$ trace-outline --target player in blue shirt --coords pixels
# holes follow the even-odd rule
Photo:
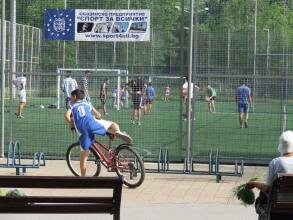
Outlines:
[[[155,95],[155,91],[153,87],[152,88],[152,84],[150,81],[146,89],[146,95],[147,99],[146,97],[147,111],[145,112],[150,112],[152,107],[153,101],[154,103]]]
[[[104,136],[108,132],[114,134],[115,138],[119,138],[128,143],[132,143],[132,139],[125,133],[120,131],[119,125],[114,122],[103,120],[101,118],[101,114],[89,103],[85,99],[85,94],[83,90],[77,89],[71,92],[71,104],[69,109],[65,113],[65,119],[69,125],[69,127],[73,130],[75,129],[79,135],[79,141],[82,148],[80,154],[80,159],[81,175],[85,177],[86,171],[86,164],[89,153],[89,148],[94,142],[95,138],[95,134]]]
[[[246,129],[248,126],[248,118],[249,104],[253,103],[252,102],[252,99],[251,92],[250,88],[245,85],[244,80],[240,80],[240,84],[237,88],[236,93],[236,101],[238,108],[239,116],[240,128],[243,128],[243,123]]]

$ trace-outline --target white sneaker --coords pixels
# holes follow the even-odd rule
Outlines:
[[[25,117],[23,115],[16,113],[15,112],[16,117],[20,119],[23,119]]]
[[[120,139],[121,139],[127,143],[131,143],[133,141],[131,137],[124,132],[118,131],[116,132],[115,133],[115,137],[116,137]]]

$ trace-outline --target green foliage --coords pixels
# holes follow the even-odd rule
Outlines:
[[[245,185],[247,184],[242,184],[238,186],[237,186],[234,191],[234,195],[243,203],[243,205],[247,206],[248,205],[253,205],[255,200],[255,195],[251,188],[249,188]]]
[[[242,184],[234,188],[233,193],[234,191],[234,196],[235,196],[241,201],[244,206],[251,205],[253,205],[255,201],[255,195],[252,189],[248,188],[246,184]],[[256,181],[261,179],[261,176],[255,176],[251,178],[250,181]]]
[[[6,195],[6,192],[2,190],[0,190],[0,197],[2,197]]]
[[[116,44],[117,51],[117,55],[116,63],[113,63],[113,43],[92,43],[83,50],[81,46],[78,54],[83,53],[78,58],[84,62],[76,62],[76,48],[78,47],[76,42],[66,42],[66,52],[65,63],[67,67],[89,66],[101,68],[108,68],[116,65],[122,68],[126,66],[126,47],[128,47],[129,62],[127,64],[135,67],[144,66],[148,67],[152,64],[156,66],[178,66],[182,50],[186,56],[189,46],[188,46],[189,29],[184,30],[184,50],[174,49],[180,46],[181,14],[180,7],[182,1],[184,5],[183,27],[189,27],[190,23],[190,2],[186,0],[166,0],[159,1],[155,0],[123,0],[119,1],[115,0],[94,1],[90,0],[67,0],[67,8],[90,9],[127,9],[129,4],[129,9],[150,9],[151,13],[151,42],[138,42],[136,47],[133,43],[120,42]],[[253,33],[254,29],[255,15],[257,15],[257,38],[258,46],[260,51],[265,51],[266,45],[266,33],[263,29],[270,30],[271,37],[271,41],[279,42],[277,46],[271,45],[271,51],[276,51],[288,47],[293,44],[293,18],[292,1],[272,0],[197,0],[194,11],[196,19],[195,27],[197,31],[205,31],[208,33],[223,32],[240,33],[238,32],[248,33],[244,40],[247,45],[252,45],[254,34],[249,35],[249,32]],[[65,0],[40,1],[42,0],[26,0],[24,1],[17,1],[17,23],[24,24],[40,28],[43,28],[43,13],[46,8],[65,8]],[[63,41],[56,42],[42,41],[41,69],[44,71],[55,71],[57,66],[63,66]],[[6,17],[10,20],[10,1],[6,1]],[[239,61],[244,61],[252,58],[246,55],[238,55]],[[216,63],[223,63],[223,57],[219,56],[213,61]],[[155,58],[155,62],[151,64],[151,52]],[[256,1],[258,5],[257,12],[255,11]],[[244,63],[243,66],[249,66],[250,64]],[[149,71],[145,68],[145,74]],[[223,50],[225,48],[217,48]]]

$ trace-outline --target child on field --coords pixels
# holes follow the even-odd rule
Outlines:
[[[170,86],[168,85],[170,84],[167,84],[164,90],[164,101],[169,101],[171,90]]]
[[[90,146],[94,143],[95,138],[95,134],[101,135],[103,136],[107,134],[107,132],[113,134],[115,138],[119,138],[128,143],[132,143],[132,138],[125,133],[120,131],[119,125],[114,122],[103,120],[101,118],[101,114],[88,102],[84,101],[85,95],[84,90],[77,89],[72,91],[70,99],[70,107],[65,113],[65,119],[71,129],[72,130],[76,130],[79,135],[79,140],[81,147],[80,158],[80,162],[81,176],[86,176],[86,165],[87,159],[89,155],[89,150]]]

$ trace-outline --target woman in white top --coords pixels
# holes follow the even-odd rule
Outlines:
[[[283,132],[280,137],[279,142],[278,151],[280,152],[280,156],[276,158],[272,159],[272,160],[269,165],[268,169],[267,178],[265,183],[255,181],[251,181],[247,183],[248,188],[252,188],[256,187],[262,192],[268,193],[269,192],[272,185],[274,179],[278,177],[278,173],[293,173],[293,131],[288,130],[288,131]]]

